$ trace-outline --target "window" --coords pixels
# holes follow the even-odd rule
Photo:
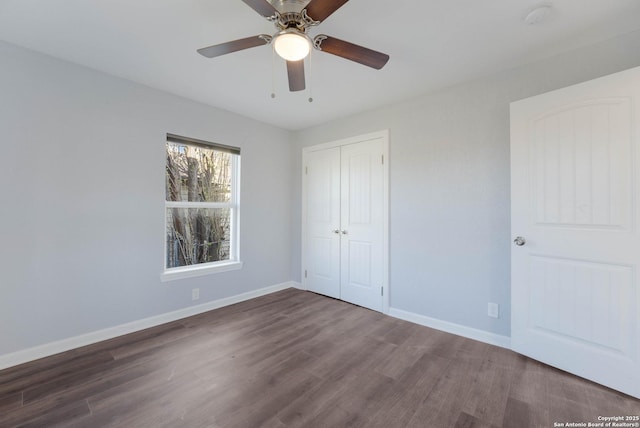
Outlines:
[[[161,279],[166,280],[195,276],[212,272],[236,269],[241,267],[238,255],[239,169],[240,149],[179,136],[167,133],[165,180],[165,270]]]

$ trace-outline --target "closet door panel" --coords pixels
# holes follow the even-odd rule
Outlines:
[[[326,150],[310,152],[306,157],[305,177],[306,181],[306,257],[307,261],[305,270],[307,288],[311,291],[336,298],[340,298],[340,158],[340,147]]]
[[[341,148],[341,264],[341,299],[378,311],[382,311],[383,261],[383,177],[382,138],[346,145]]]

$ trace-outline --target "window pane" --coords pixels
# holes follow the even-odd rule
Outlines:
[[[172,142],[167,142],[166,177],[166,201],[212,202],[229,202],[231,195],[231,178],[232,154],[202,147]]]
[[[167,255],[167,268],[177,267],[218,261],[229,260],[230,248],[230,221],[231,210],[226,208],[167,208],[167,229],[166,233]]]

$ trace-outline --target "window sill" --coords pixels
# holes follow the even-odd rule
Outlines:
[[[192,266],[180,268],[175,268],[170,270],[166,270],[160,275],[161,282],[167,282],[186,278],[197,277],[212,274],[242,269],[243,262],[239,261],[231,261],[229,262],[221,263],[213,265],[201,266]]]

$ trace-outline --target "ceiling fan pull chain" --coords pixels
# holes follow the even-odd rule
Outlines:
[[[312,90],[313,82],[313,69],[312,64],[313,48],[309,53],[309,77],[308,81],[309,89],[309,95],[308,102],[311,103],[313,102]]]
[[[271,93],[271,97],[273,100],[276,96],[275,91],[275,50],[272,44],[272,53],[271,82],[271,87],[272,91]]]

